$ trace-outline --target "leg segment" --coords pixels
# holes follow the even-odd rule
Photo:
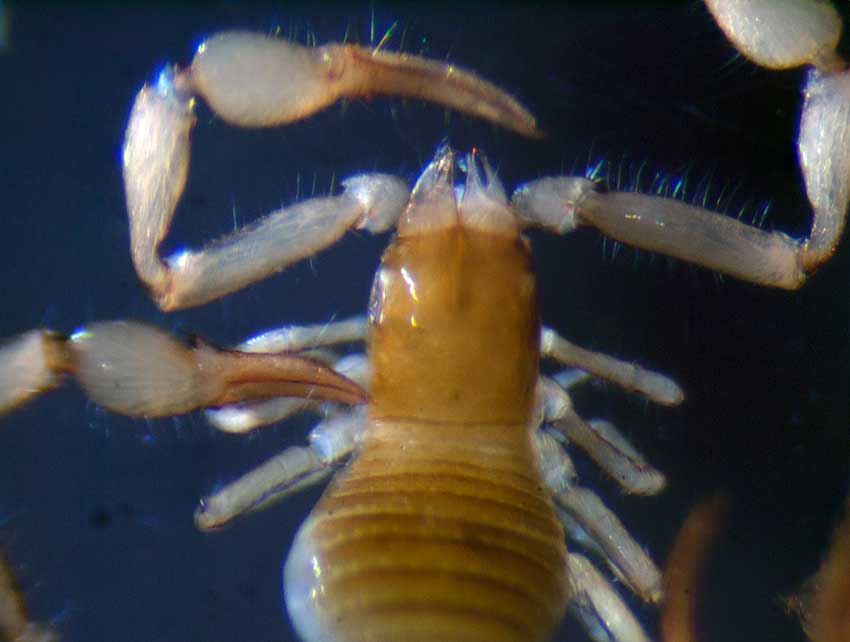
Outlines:
[[[315,426],[309,435],[310,447],[293,446],[289,448],[215,493],[202,499],[195,513],[195,523],[200,530],[209,530],[220,527],[239,516],[261,509],[302,489],[321,482],[333,472],[333,465],[348,457],[362,437],[366,426],[365,410],[359,409],[330,418]]]
[[[407,188],[399,179],[383,175],[358,176],[343,194],[337,197],[315,198],[278,211],[198,252],[186,250],[162,260],[157,250],[168,230],[185,185],[189,159],[189,134],[194,118],[191,114],[189,97],[180,94],[165,71],[157,88],[145,87],[139,92],[130,117],[123,150],[124,178],[131,237],[131,254],[138,274],[163,310],[200,305],[232,292],[269,275],[334,243],[349,229],[356,226],[369,226],[370,217],[393,220],[398,216],[407,200]]]
[[[246,340],[237,347],[238,350],[248,352],[266,352],[297,351],[345,343],[365,342],[367,334],[367,321],[365,316],[356,316],[349,319],[305,326],[291,325],[267,331]]]
[[[556,500],[558,514],[570,539],[606,561],[617,577],[642,599],[652,602],[660,601],[662,593],[660,572],[643,550],[631,537],[619,521],[592,492],[575,485],[575,469],[567,453],[550,433],[544,429],[534,432],[541,474]],[[570,552],[568,560],[568,576],[572,584],[573,599],[570,606],[593,639],[610,642],[647,641],[647,636],[615,589],[584,556]]]
[[[589,548],[597,552],[633,592],[647,602],[658,603],[663,595],[661,573],[649,557],[631,536],[618,519],[593,492],[575,484],[575,469],[566,452],[546,433],[538,431],[535,436],[539,457],[539,470],[555,500],[559,514],[567,532],[576,532],[576,526],[592,544]]]
[[[629,491],[649,494],[660,491],[664,485],[664,476],[648,464],[614,427],[606,422],[586,423],[574,412],[567,392],[552,379],[541,377],[538,386],[539,411],[538,416],[541,426],[534,432],[539,471],[555,501],[563,524],[568,532],[607,562],[617,576],[645,601],[659,602],[662,594],[661,575],[654,563],[628,533],[617,518],[594,493],[577,485],[575,468],[561,443],[567,435],[588,451],[593,459]]]
[[[850,73],[835,49],[841,29],[840,17],[830,3],[819,0],[705,0],[719,25],[740,51],[760,65],[776,68],[813,65],[805,85],[798,144],[798,153],[808,196],[814,212],[810,237],[799,241],[779,232],[762,231],[725,216],[677,201],[656,196],[621,192],[600,193],[590,179],[575,177],[544,178],[521,187],[513,195],[513,205],[523,220],[563,234],[580,225],[591,225],[606,235],[630,245],[682,259],[754,283],[797,290],[811,273],[832,256],[844,230],[850,193],[850,147],[845,143],[850,135]]]
[[[668,198],[629,192],[598,192],[591,180],[578,177],[551,177],[528,183],[514,192],[513,203],[522,219],[564,234],[579,225],[588,225],[596,228],[605,235],[630,245],[690,262],[755,283],[793,289],[802,285],[806,275],[802,266],[803,244],[783,234],[762,231],[723,215]]]
[[[568,391],[574,387],[582,384],[593,378],[591,374],[578,368],[566,368],[552,375],[552,379],[562,387]]]
[[[627,390],[638,392],[654,402],[666,405],[677,405],[683,401],[684,394],[676,382],[666,376],[643,368],[633,363],[623,362],[607,355],[582,348],[566,340],[551,328],[543,327],[541,331],[541,356],[558,361],[563,365],[576,367],[597,377],[610,381]]]
[[[663,597],[662,579],[660,571],[643,549],[631,536],[613,512],[605,506],[594,492],[578,486],[571,486],[555,495],[556,503],[573,518],[598,545],[605,553],[605,559],[617,576],[621,578],[633,592],[646,602],[659,603]]]
[[[189,133],[193,121],[187,97],[180,94],[166,75],[157,88],[145,87],[139,92],[132,111],[123,149],[124,179],[130,227],[132,258],[138,274],[163,310],[201,305],[263,278],[336,242],[349,228],[360,227],[372,230],[398,217],[407,201],[408,189],[400,179],[378,174],[359,176],[344,182],[345,191],[341,196],[310,199],[275,212],[247,227],[198,251],[184,250],[165,259],[159,257],[158,248],[168,230],[185,185],[189,156]]]
[[[649,642],[649,638],[616,591],[587,558],[577,554],[569,554],[568,559],[568,576],[572,585],[574,596],[571,607],[585,626],[592,638],[598,642]]]
[[[260,401],[230,405],[218,408],[209,408],[204,410],[204,414],[207,421],[218,430],[230,433],[248,433],[260,427],[270,425],[304,412],[316,409],[318,404],[315,400],[303,398],[282,397]]]
[[[609,422],[602,420],[586,421],[575,412],[568,394],[554,379],[541,376],[538,386],[542,404],[542,418],[551,433],[561,440],[576,444],[607,474],[627,492],[642,495],[655,495],[666,486],[665,476],[647,462],[628,440]]]
[[[609,421],[593,420],[586,422],[576,415],[568,415],[556,422],[555,426],[569,441],[580,448],[603,470],[627,492],[639,495],[653,495],[662,491],[666,485],[665,475],[646,462],[642,456]]]

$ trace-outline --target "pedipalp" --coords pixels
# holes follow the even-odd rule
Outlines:
[[[392,227],[409,197],[405,186],[395,177],[375,174],[349,179],[341,196],[310,199],[273,213],[243,229],[198,251],[185,250],[162,260],[157,251],[170,226],[188,174],[193,96],[202,96],[219,116],[233,124],[246,127],[272,127],[303,119],[341,99],[386,94],[422,99],[491,121],[526,136],[539,137],[534,118],[523,106],[500,88],[463,69],[412,55],[334,44],[313,48],[253,33],[227,31],[205,40],[187,70],[165,69],[154,86],[145,86],[138,93],[127,129],[123,153],[124,176],[131,235],[131,252],[138,275],[162,309],[170,310],[201,305],[261,279],[336,242],[345,231],[356,227],[378,232]]]

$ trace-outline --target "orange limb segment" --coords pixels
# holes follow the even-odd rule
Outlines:
[[[799,612],[803,627],[809,639],[813,642],[843,642],[850,639],[850,559],[850,514],[847,514],[836,530],[829,550],[817,573],[804,586],[802,591],[788,600],[789,606]]]
[[[661,614],[661,631],[663,642],[698,642],[698,618],[699,586],[712,545],[721,529],[725,526],[729,503],[725,496],[716,495],[699,503],[691,512],[678,533],[664,570],[665,600]]]

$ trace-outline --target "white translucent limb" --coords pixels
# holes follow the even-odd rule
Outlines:
[[[335,463],[349,456],[364,438],[367,427],[367,411],[365,407],[359,407],[348,412],[329,417],[312,428],[308,436],[310,447],[318,453],[324,462]]]
[[[610,565],[614,572],[637,595],[647,602],[657,603],[662,598],[662,577],[655,564],[629,534],[618,519],[593,492],[575,484],[576,476],[575,466],[559,441],[557,433],[544,429],[533,431],[538,470],[554,499],[563,524],[568,532],[579,529],[583,535],[581,541]]]
[[[132,259],[139,278],[157,299],[165,297],[169,288],[170,276],[157,251],[170,226],[176,206],[184,190],[188,172],[190,150],[189,133],[195,122],[189,98],[175,92],[168,72],[163,72],[157,87],[144,86],[136,96],[125,134],[122,159],[124,187],[129,219]]]
[[[579,225],[591,225],[606,235],[629,245],[679,258],[745,280],[771,286],[796,289],[805,281],[806,274],[802,263],[805,245],[781,233],[763,231],[726,216],[672,199],[631,192],[597,192],[590,180],[573,177],[551,178],[531,182],[522,187],[514,197],[515,206],[526,221],[563,233]],[[537,199],[538,189],[549,195],[544,199]],[[565,200],[558,201],[558,194],[563,194]]]
[[[563,388],[552,378],[539,374],[538,379],[536,392],[538,401],[540,408],[538,425],[543,424],[549,424],[569,414],[575,414],[573,404],[568,392]]]
[[[606,561],[606,554],[604,550],[587,532],[572,515],[559,506],[556,506],[556,513],[564,529],[567,539],[572,543],[580,547],[600,561],[605,562],[616,578],[625,585],[628,586],[628,582],[618,567]],[[570,550],[573,551],[573,546],[570,546]]]
[[[788,289],[798,289],[807,277],[802,262],[804,244],[780,232],[768,232],[748,225],[736,219],[672,199],[631,192],[587,192],[578,205],[581,222],[593,226],[605,235],[630,245],[690,262],[746,281]]]
[[[571,459],[564,449],[559,440],[544,427],[534,431],[533,435],[537,458],[537,468],[548,488],[554,492],[558,492],[574,484],[577,478],[577,472]]]
[[[302,489],[320,482],[330,475],[333,470],[333,465],[350,455],[362,437],[366,427],[366,413],[361,410],[338,415],[321,422],[310,432],[310,447],[297,446],[291,447],[214,493],[202,499],[195,513],[195,524],[201,530],[209,530],[221,527],[238,517],[261,509]]]
[[[663,375],[646,369],[633,363],[622,361],[601,353],[581,348],[563,338],[550,328],[544,326],[541,330],[541,356],[552,359],[564,365],[577,367],[595,376],[611,382],[627,390],[638,392],[654,402],[664,405],[677,405],[683,401],[684,393],[675,381]]]
[[[566,538],[571,542],[579,546],[594,555],[598,560],[605,560],[605,552],[599,545],[576,520],[560,506],[556,506],[556,511],[559,519],[564,529]],[[621,580],[618,569],[614,566],[609,566]],[[574,549],[571,545],[570,550]]]
[[[273,424],[306,411],[316,409],[319,404],[315,401],[306,399],[283,397],[222,407],[205,409],[204,414],[207,421],[218,430],[234,434],[247,433],[261,427]]]
[[[187,81],[223,119],[240,126],[267,126],[280,125],[304,118],[334,103],[340,99],[385,95],[418,98],[488,120],[525,136],[540,137],[534,117],[507,93],[476,75],[457,66],[414,55],[333,43],[314,48],[257,33],[235,31],[216,34],[201,44],[189,70]]]
[[[324,406],[316,400],[299,398],[276,398],[262,401],[250,402],[216,408],[209,408],[204,411],[206,418],[214,427],[225,432],[236,433],[246,433],[262,426],[273,424],[305,411],[320,410]],[[368,385],[368,360],[364,354],[346,355],[330,365],[335,371],[366,389]]]
[[[559,506],[556,506],[556,512],[569,541],[579,546],[599,560],[606,563],[608,567],[619,582],[626,586],[630,586],[627,578],[623,575],[621,570],[615,565],[610,563],[604,550],[597,541],[593,539],[572,515]],[[664,602],[667,598],[665,591]]]
[[[273,329],[250,338],[238,345],[237,349],[247,352],[267,352],[296,351],[324,346],[365,341],[367,332],[367,321],[365,316],[361,315],[348,319],[319,324],[307,325],[291,325]]]
[[[602,420],[583,421],[578,415],[573,414],[564,417],[553,424],[565,435],[569,441],[583,450],[602,470],[619,484],[626,492],[641,495],[653,495],[662,491],[666,485],[666,478],[664,474],[649,464],[618,430],[612,423]]]
[[[840,171],[849,164],[847,146],[842,143],[849,129],[846,86],[836,82],[812,84],[812,96],[828,88],[828,97],[821,102],[822,109],[811,108],[812,118],[807,120],[813,127],[811,138],[801,138],[801,158],[806,152],[812,159],[806,172],[807,189],[813,202],[832,201],[815,218],[811,240],[796,240],[780,232],[767,232],[743,223],[733,218],[673,199],[631,192],[598,192],[587,179],[571,177],[542,179],[523,186],[514,197],[514,205],[525,222],[563,233],[579,225],[591,225],[607,236],[632,246],[678,258],[753,283],[788,289],[799,289],[810,273],[832,254],[843,231],[850,177]],[[538,189],[546,193],[547,198],[537,198]],[[559,201],[557,195],[567,193],[566,200]]]
[[[812,271],[832,256],[844,230],[850,193],[850,72],[822,73],[816,70],[810,70],[804,88],[805,99],[802,111],[798,141],[798,154],[805,181],[807,196],[814,210],[814,215],[811,234],[805,245],[803,264],[807,270]]]
[[[811,273],[832,256],[844,230],[850,192],[850,80],[847,64],[835,51],[842,29],[841,17],[829,0],[706,0],[707,5],[721,28],[738,50],[759,65],[774,68],[785,68],[812,64],[804,88],[805,100],[801,114],[798,142],[798,153],[805,181],[807,196],[815,211],[810,236],[793,255],[800,272],[795,277],[792,265],[785,265],[784,282],[756,281],[783,287],[799,287],[806,273]]]
[[[835,52],[842,30],[841,17],[829,0],[705,0],[706,5],[725,34],[740,52],[759,65],[770,68],[781,69],[809,64],[821,67],[831,68],[840,63]]]
[[[552,375],[552,379],[567,391],[584,383],[591,380],[594,377],[589,373],[583,370],[576,368],[567,368]]]
[[[358,226],[370,228],[373,220],[396,220],[407,200],[408,190],[400,179],[379,174],[359,176],[346,183],[346,191],[340,196],[309,199],[293,206],[281,209],[199,251],[183,250],[163,260],[159,257],[158,248],[168,230],[185,185],[189,159],[189,132],[193,123],[189,97],[176,88],[173,79],[165,71],[157,88],[145,87],[138,94],[129,121],[123,150],[124,178],[131,237],[131,253],[138,274],[162,309],[167,310],[201,305],[266,277],[333,244],[349,229]]]
[[[369,388],[370,374],[370,367],[367,355],[363,353],[353,353],[342,357],[335,361],[333,365],[334,370],[339,373],[358,384],[368,392]]]
[[[639,623],[617,592],[606,579],[587,558],[579,554],[569,554],[567,561],[567,574],[573,590],[572,609],[584,624],[587,631],[596,642],[650,642],[648,637]]]
[[[159,246],[169,228],[188,173],[193,96],[201,94],[221,118],[240,126],[275,126],[304,118],[342,98],[386,94],[421,98],[492,121],[524,135],[539,136],[533,116],[501,89],[458,67],[415,56],[334,44],[313,48],[256,33],[229,32],[216,35],[203,42],[189,70],[168,69],[162,73],[155,87],[144,86],[137,96],[127,128],[123,153],[125,190],[131,230],[131,252],[136,270],[161,308],[166,310],[200,305],[255,282],[334,243],[348,228],[357,227],[373,231],[390,229],[407,200],[407,189],[399,179],[380,175],[360,176],[343,183],[347,191],[339,197],[317,198],[277,212],[199,252],[185,251],[163,260],[157,255]]]
[[[594,181],[583,177],[569,176],[544,177],[519,186],[512,195],[511,202],[518,217],[525,225],[539,226],[559,234],[565,234],[576,228],[578,224],[576,207],[581,197],[594,189]]]
[[[8,564],[3,555],[0,553],[0,640],[11,642],[57,642],[60,638],[57,632],[42,624],[29,621],[24,602]]]
[[[289,207],[278,210],[225,238],[208,245],[199,251],[184,250],[165,259],[171,278],[168,290],[156,299],[163,309],[190,307],[203,304],[242,288],[281,270],[288,265],[309,257],[338,241],[365,213],[360,203],[347,195],[336,197],[313,198]]]
[[[198,529],[206,531],[221,527],[238,517],[263,508],[291,494],[322,481],[331,474],[332,469],[321,460],[315,451],[308,447],[292,446],[211,495],[201,499],[194,515],[195,523]]]
[[[58,385],[61,380],[61,373],[69,369],[63,338],[49,331],[36,329],[11,338],[0,344],[0,417],[30,400],[39,394]]]
[[[572,485],[553,493],[557,505],[564,509],[598,545],[604,553],[603,558],[629,587],[632,592],[648,603],[659,603],[663,596],[662,575],[655,564],[643,549],[631,536],[613,512],[604,505],[597,495],[588,489]]]
[[[568,393],[552,378],[541,376],[538,381],[538,394],[541,407],[539,421],[550,429],[556,438],[573,443],[583,450],[605,473],[614,480],[628,493],[643,495],[657,494],[666,486],[665,475],[649,464],[627,439],[609,422],[601,420],[586,421],[575,412]]]
[[[112,411],[131,416],[159,417],[186,413],[199,408],[274,397],[302,397],[350,403],[363,403],[367,398],[361,387],[316,360],[289,353],[254,354],[218,349],[197,339],[195,348],[187,347],[159,329],[143,324],[126,321],[98,322],[71,337],[67,345],[72,372],[88,396],[97,403]]]

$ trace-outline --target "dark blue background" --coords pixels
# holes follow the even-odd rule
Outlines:
[[[507,185],[607,158],[628,179],[644,161],[649,173],[687,175],[692,185],[711,175],[714,195],[736,188],[727,211],[772,201],[767,225],[805,234],[810,221],[793,152],[800,72],[769,73],[735,57],[698,1],[641,6],[592,3],[559,9],[378,7],[373,16],[378,37],[397,19],[399,26],[390,44],[472,68],[513,92],[537,114],[549,135],[543,142],[529,142],[474,120],[414,101],[378,99],[334,107],[304,123],[270,131],[234,130],[199,106],[189,185],[167,245],[198,244],[295,198],[296,193],[325,193],[333,180],[363,170],[391,171],[411,180],[444,136],[461,151],[478,145],[490,156]],[[655,558],[662,561],[682,520],[696,500],[722,488],[734,501],[730,522],[713,559],[703,598],[703,641],[804,639],[797,624],[783,614],[778,596],[792,590],[815,568],[847,489],[850,265],[846,238],[834,260],[799,294],[763,289],[625,248],[616,253],[590,230],[565,238],[534,234],[544,320],[578,342],[668,372],[683,384],[689,398],[681,408],[663,411],[611,388],[586,390],[577,401],[592,415],[613,418],[670,478],[670,489],[658,499],[628,498],[580,459],[584,483],[601,493]],[[167,61],[187,61],[201,37],[223,28],[277,29],[298,39],[369,41],[372,13],[365,3],[328,9],[203,7],[123,10],[11,7],[11,46],[0,55],[0,337],[42,325],[68,333],[91,320],[134,316],[181,333],[197,332],[222,345],[280,323],[316,322],[364,311],[372,274],[386,239],[351,233],[339,246],[222,302],[167,316],[156,311],[131,269],[118,158],[133,94]],[[280,565],[297,527],[321,492],[316,489],[212,536],[195,532],[191,514],[199,496],[287,445],[303,441],[309,421],[296,421],[246,437],[221,436],[196,415],[151,423],[112,416],[91,405],[71,384],[0,420],[0,543],[13,563],[36,619],[54,619],[68,641],[177,641],[293,640],[278,594]],[[652,609],[635,605],[650,631],[657,625]],[[570,623],[557,639],[577,634]]]

